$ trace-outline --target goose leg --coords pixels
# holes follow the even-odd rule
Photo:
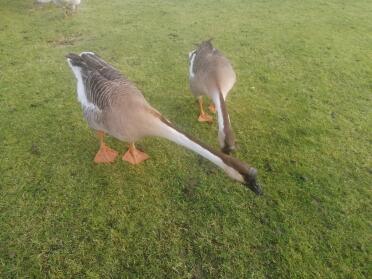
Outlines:
[[[77,13],[78,11],[78,6],[76,5],[72,5],[72,10],[71,8],[72,12],[73,13]]]
[[[198,99],[200,110],[200,114],[198,120],[200,122],[207,122],[212,123],[213,121],[212,117],[205,112],[203,108],[203,98],[201,95]]]
[[[214,103],[210,103],[209,107],[208,108],[210,112],[215,113],[216,113],[216,109]]]
[[[137,149],[136,148],[134,144],[135,143],[131,143],[127,152],[123,155],[122,159],[132,164],[138,164],[150,158],[149,157],[146,153],[145,153]]]
[[[112,163],[115,159],[117,155],[117,152],[114,150],[108,147],[104,142],[104,137],[105,133],[101,131],[97,131],[97,137],[99,138],[100,142],[100,148],[95,157],[94,160],[95,163]]]

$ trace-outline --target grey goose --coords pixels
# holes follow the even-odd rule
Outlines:
[[[257,194],[262,194],[261,188],[256,181],[257,170],[230,156],[214,150],[178,129],[159,112],[148,103],[138,88],[121,73],[93,52],[83,52],[79,55],[71,53],[66,56],[69,65],[77,80],[77,96],[82,108],[84,117],[91,128],[96,131],[100,141],[100,148],[93,160],[97,163],[109,163],[115,160],[117,152],[106,145],[104,141],[104,135],[108,134],[117,139],[129,143],[129,150],[123,155],[123,160],[133,164],[137,164],[149,158],[146,154],[135,147],[134,143],[146,136],[155,136],[165,138],[197,153],[221,168],[228,176],[244,184]]]
[[[200,108],[200,114],[198,120],[201,122],[212,122],[212,117],[205,112],[203,108],[203,96],[207,96],[212,99],[213,103],[209,108],[213,112],[217,111],[218,123],[218,137],[220,146],[223,152],[228,154],[235,149],[235,138],[231,127],[230,118],[227,110],[227,106],[225,100],[229,92],[235,83],[236,79],[236,75],[230,62],[220,51],[213,47],[211,40],[207,40],[202,42],[197,48],[189,53],[189,83],[191,92],[198,100]]]

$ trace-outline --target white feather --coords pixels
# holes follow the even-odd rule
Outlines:
[[[189,74],[190,78],[192,78],[196,75],[195,74],[193,71],[193,66],[196,55],[196,50],[194,50],[190,52],[189,55],[190,64],[189,67]]]
[[[81,68],[77,66],[73,66],[71,63],[70,59],[67,59],[68,63],[74,74],[77,80],[77,93],[78,101],[81,103],[82,107],[86,109],[90,109],[100,111],[98,107],[93,104],[94,103],[89,102],[86,96],[86,92],[84,84],[82,78],[81,72]]]
[[[82,52],[81,51],[80,56],[84,54],[88,54],[95,55],[95,53],[94,52],[84,51],[86,52]]]
[[[226,136],[224,132],[224,123],[221,105],[220,100],[220,93],[218,92],[214,94],[213,95],[213,101],[217,110],[218,125],[219,127],[218,137],[220,145],[220,146],[224,146],[224,141]]]

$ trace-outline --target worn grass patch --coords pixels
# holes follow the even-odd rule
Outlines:
[[[76,16],[64,19],[62,10],[53,6],[35,7],[33,1],[1,0],[0,9],[0,278],[371,278],[371,176],[372,118],[371,114],[372,66],[372,2],[367,0],[341,1],[208,0],[192,1],[85,0]],[[76,100],[74,78],[63,57],[67,52],[95,51],[112,63],[138,84],[151,104],[180,127],[217,148],[216,127],[197,123],[197,106],[187,86],[187,54],[198,41],[214,37],[215,43],[233,62],[239,79],[228,100],[231,118],[239,146],[236,156],[258,168],[265,195],[257,197],[240,185],[231,180],[209,163],[180,147],[161,139],[149,138],[138,143],[152,158],[136,168],[119,160],[111,166],[98,166],[91,163],[99,144],[82,118],[81,110]],[[124,153],[126,146],[111,138],[109,144]]]

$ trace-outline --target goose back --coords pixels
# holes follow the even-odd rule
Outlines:
[[[94,53],[84,52],[79,55],[73,54],[67,55],[70,66],[75,74],[78,84],[78,99],[82,106],[84,116],[91,128],[103,131],[121,140],[132,142],[152,133],[154,125],[153,124],[154,118],[151,111],[155,111],[147,102],[138,88],[117,70]]]
[[[190,66],[190,79],[189,77],[191,91],[195,96],[206,95],[212,98],[214,93],[215,94],[220,91],[225,99],[236,80],[236,75],[228,59],[220,52],[215,48],[213,46],[210,40],[202,42],[198,48],[189,54]]]

